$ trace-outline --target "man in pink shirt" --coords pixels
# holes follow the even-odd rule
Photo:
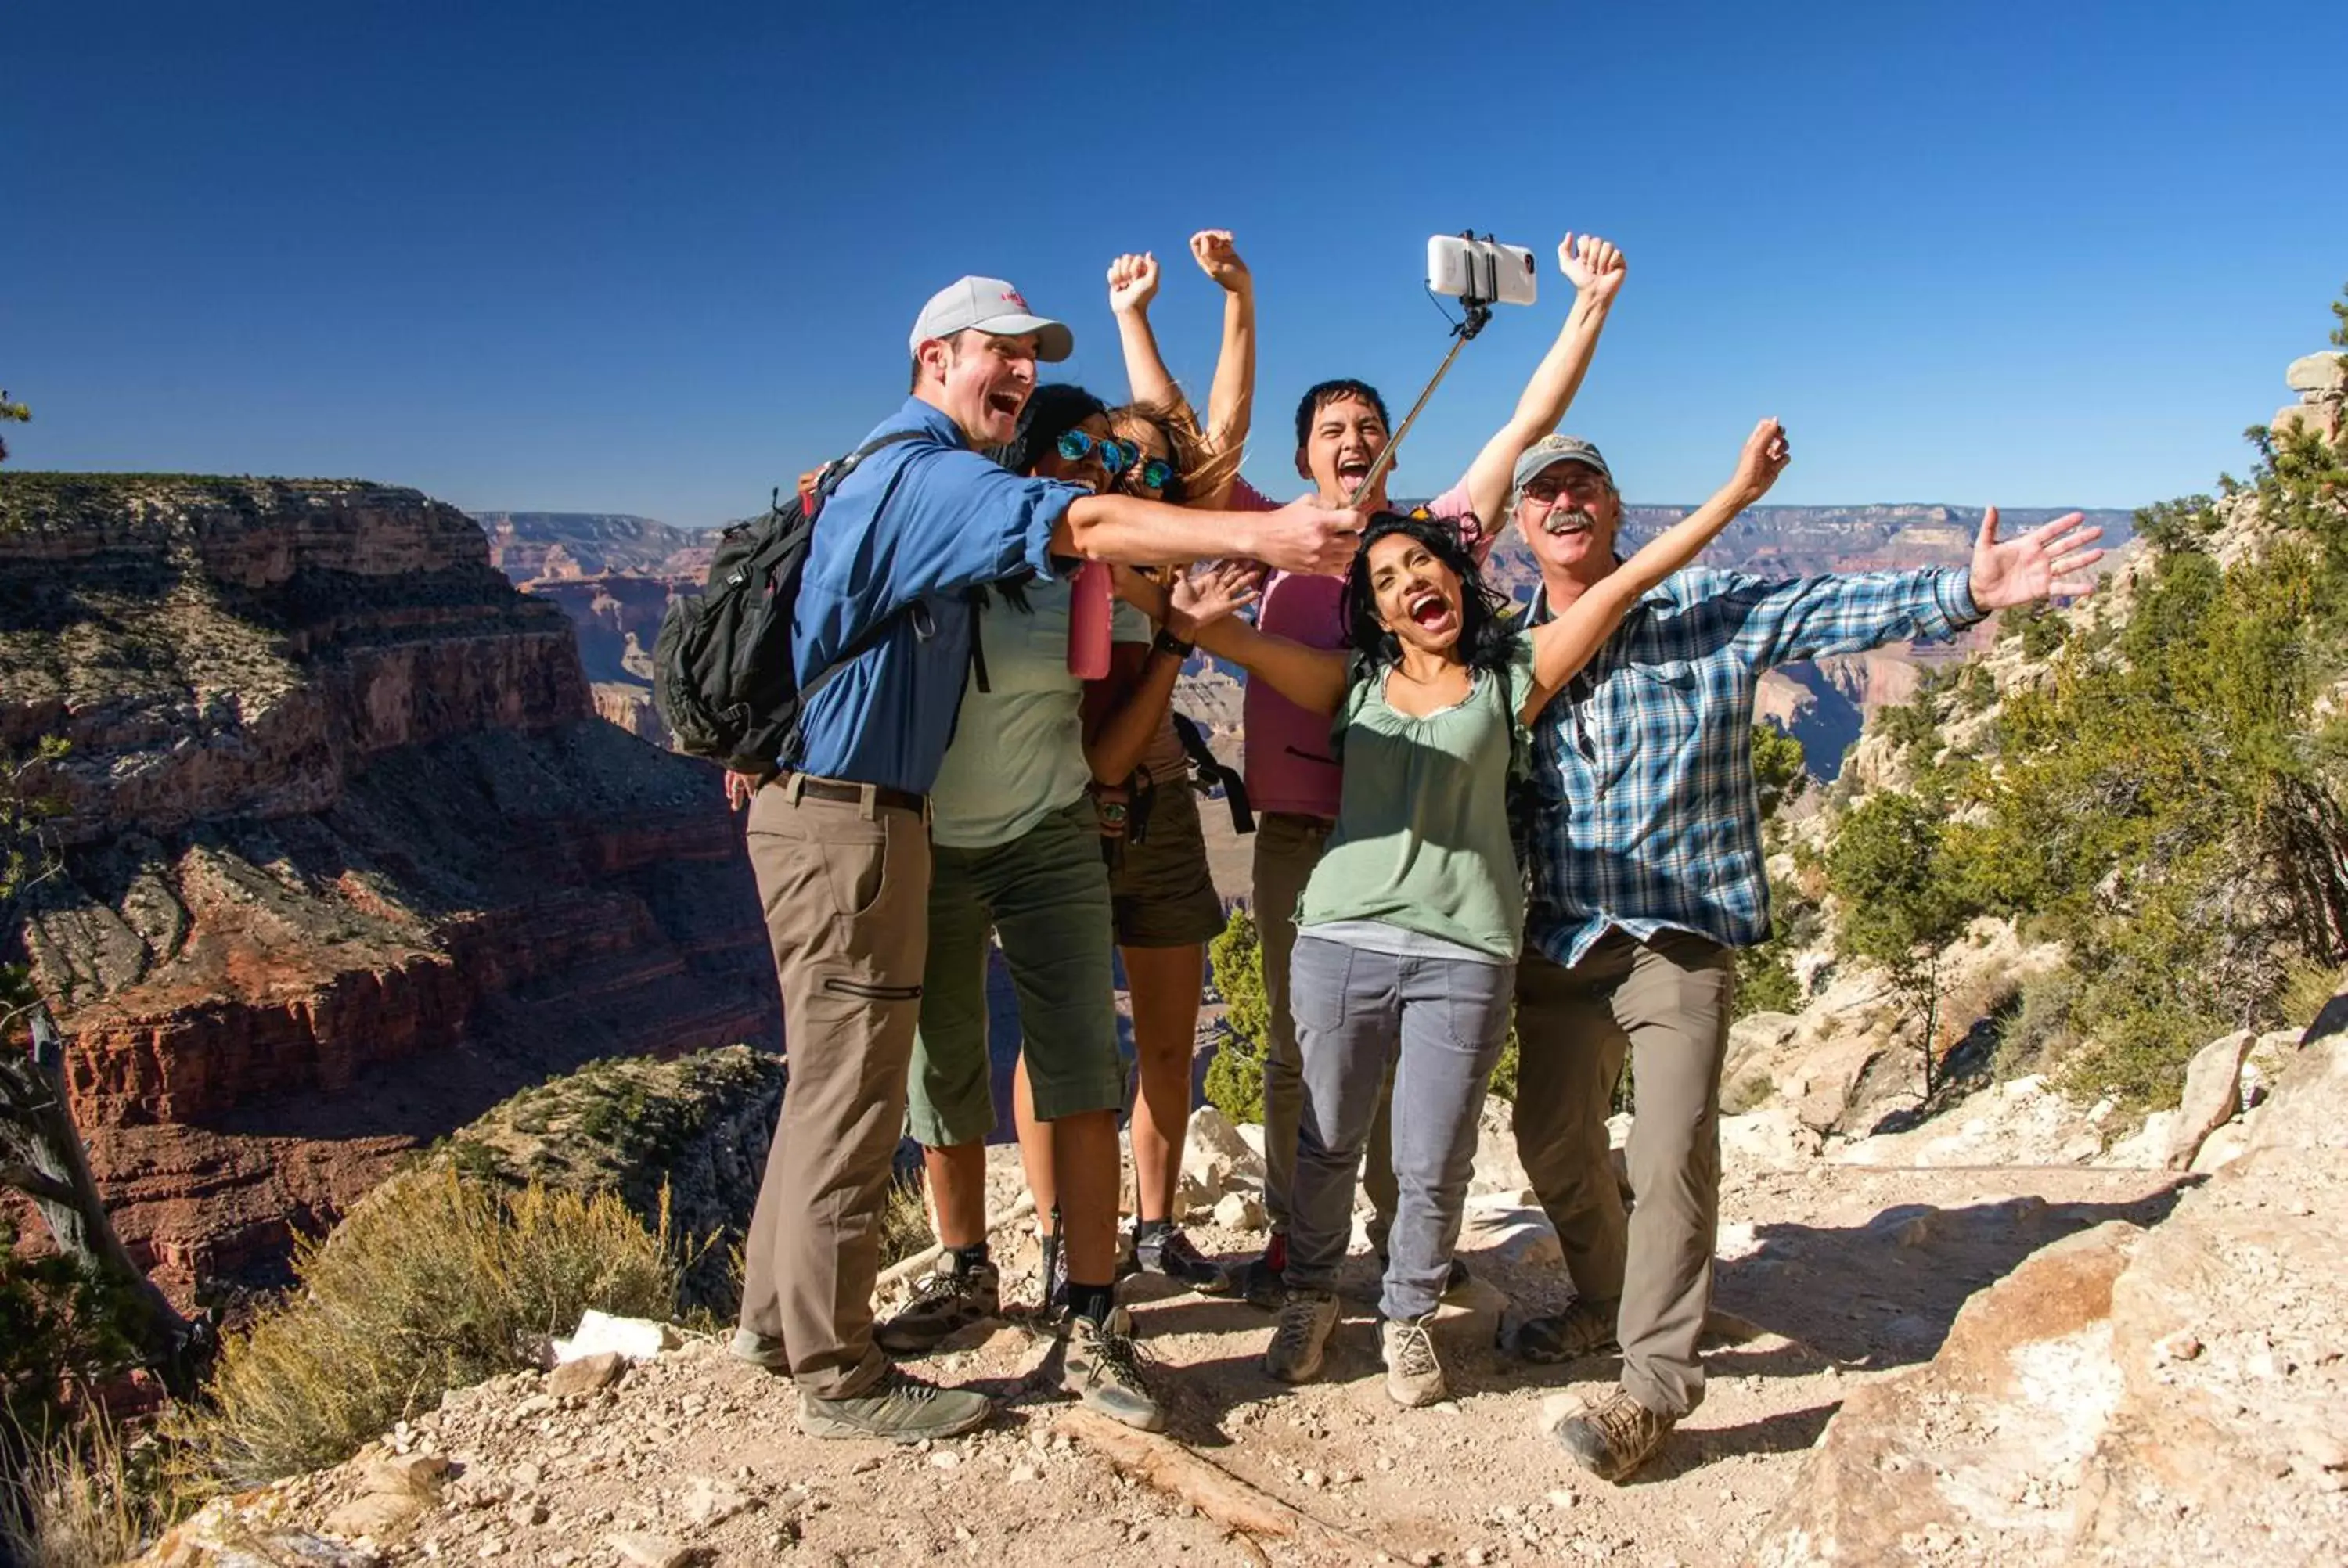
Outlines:
[[[1233,1271],[1231,1287],[1268,1310],[1278,1306],[1303,1100],[1301,1061],[1289,1009],[1289,973],[1297,900],[1321,855],[1338,812],[1341,774],[1329,753],[1329,721],[1286,702],[1268,682],[1250,678],[1245,688],[1245,787],[1260,820],[1253,850],[1253,907],[1261,937],[1271,1038],[1264,1074],[1266,1205],[1272,1234],[1265,1254]],[[1496,539],[1519,453],[1558,427],[1582,380],[1626,271],[1620,251],[1600,239],[1568,235],[1558,249],[1560,268],[1578,292],[1560,334],[1529,382],[1511,418],[1487,444],[1460,480],[1427,504],[1433,515],[1457,520],[1482,559]],[[1296,468],[1326,505],[1345,506],[1391,438],[1387,410],[1376,390],[1357,380],[1322,382],[1304,394],[1296,414]],[[1266,584],[1256,616],[1261,630],[1326,650],[1344,647],[1343,577],[1278,574]],[[1368,1146],[1364,1185],[1376,1210],[1368,1233],[1382,1255],[1397,1203],[1385,1102],[1382,1099]],[[1270,508],[1276,504],[1241,480],[1230,503],[1234,509]],[[1390,508],[1384,475],[1358,507],[1365,516]]]

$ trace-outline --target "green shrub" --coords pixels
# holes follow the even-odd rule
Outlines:
[[[1263,1122],[1263,1066],[1269,1045],[1270,1015],[1264,989],[1261,941],[1250,910],[1234,908],[1223,931],[1210,947],[1211,980],[1225,1007],[1220,1037],[1204,1081],[1205,1098],[1233,1123]]]
[[[551,1192],[535,1184],[511,1194],[480,1190],[447,1171],[399,1176],[365,1200],[323,1244],[304,1247],[296,1258],[297,1296],[225,1344],[205,1400],[180,1409],[169,1421],[184,1481],[195,1491],[245,1486],[339,1462],[394,1423],[435,1406],[443,1391],[535,1365],[544,1340],[570,1330],[587,1307],[626,1316],[666,1317],[674,1306],[678,1267],[671,1254],[664,1214],[657,1230],[647,1229],[617,1195]]]

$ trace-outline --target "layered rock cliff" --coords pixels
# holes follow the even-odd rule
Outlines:
[[[0,747],[58,734],[72,749],[42,783],[58,800],[62,872],[36,889],[20,941],[73,1039],[69,1072],[76,1108],[125,1235],[173,1288],[270,1269],[298,1232],[328,1222],[408,1150],[469,1121],[519,1087],[591,1058],[775,1039],[778,1013],[754,890],[713,775],[598,721],[568,618],[555,606],[514,592],[468,518],[414,491],[358,483],[24,475],[0,477]]]

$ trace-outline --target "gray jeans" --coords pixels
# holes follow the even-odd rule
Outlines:
[[[1329,1289],[1347,1248],[1357,1172],[1388,1069],[1394,1071],[1391,1153],[1399,1191],[1380,1307],[1386,1318],[1418,1317],[1435,1309],[1447,1281],[1471,1179],[1478,1112],[1508,1030],[1515,975],[1513,964],[1389,956],[1313,937],[1300,931],[1292,956],[1291,1003],[1303,1060],[1304,1097],[1291,1215],[1288,1285]]]
[[[1269,1022],[1269,1038],[1263,1081],[1266,1176],[1263,1194],[1271,1230],[1284,1236],[1290,1227],[1291,1198],[1303,1099],[1303,1067],[1290,1002],[1290,960],[1298,931],[1292,920],[1301,894],[1322,856],[1334,823],[1289,812],[1265,813],[1254,839],[1253,886]],[[1396,1206],[1395,1181],[1390,1155],[1390,1078],[1382,1091],[1365,1151],[1362,1182],[1375,1212],[1368,1229],[1374,1246],[1384,1252]]]

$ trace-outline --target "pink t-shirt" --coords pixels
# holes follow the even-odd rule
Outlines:
[[[1331,717],[1299,707],[1277,692],[1269,682],[1250,676],[1244,693],[1245,782],[1251,807],[1258,812],[1289,812],[1334,820],[1339,811],[1342,770],[1330,754]],[[1266,582],[1255,618],[1259,630],[1316,648],[1333,650],[1347,647],[1343,577],[1276,573]],[[1458,519],[1470,510],[1465,479],[1426,504],[1433,516]],[[1275,510],[1277,504],[1241,479],[1235,486],[1228,506],[1233,510]],[[1471,541],[1479,563],[1488,553],[1492,541],[1488,529]]]

